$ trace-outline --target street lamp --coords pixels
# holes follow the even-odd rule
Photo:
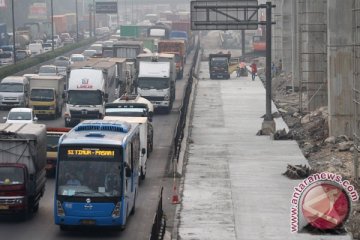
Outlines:
[[[79,31],[78,16],[78,0],[75,0],[76,17],[76,40],[78,43],[79,39]]]
[[[16,35],[15,34],[15,24],[14,9],[14,0],[12,0],[12,19],[13,35],[13,61],[15,65],[16,63],[16,55],[15,40]]]

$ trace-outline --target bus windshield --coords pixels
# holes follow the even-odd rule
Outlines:
[[[148,112],[147,109],[143,108],[106,108],[105,111],[105,115],[108,116],[121,116],[138,117],[146,117],[148,116]]]
[[[66,147],[61,147],[59,151],[59,158],[57,182],[57,192],[58,196],[79,197],[116,197],[121,196],[122,188],[123,185],[121,175],[122,167],[120,150],[115,148],[93,147],[89,148],[89,147],[68,146]]]

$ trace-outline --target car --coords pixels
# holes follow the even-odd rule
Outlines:
[[[64,56],[59,56],[55,58],[53,65],[57,66],[59,74],[64,75],[66,75],[67,68],[71,65],[71,62],[69,58]]]
[[[54,76],[59,75],[59,71],[57,66],[55,65],[44,65],[40,67],[38,73],[39,76]]]
[[[37,118],[33,113],[33,109],[31,108],[12,108],[9,112],[7,117],[3,117],[4,120],[6,120],[5,124],[6,123],[36,123],[38,119]]]
[[[52,43],[48,42],[47,42],[43,44],[43,48],[44,52],[47,52],[52,50]]]
[[[5,51],[1,53],[0,54],[0,65],[9,65],[13,64],[13,54],[14,53]]]
[[[86,50],[84,50],[82,54],[83,56],[84,54],[85,58],[89,58],[95,56],[96,54],[96,50],[88,49]]]
[[[70,57],[70,61],[71,63],[85,61],[86,59],[84,55],[82,54],[72,54]]]

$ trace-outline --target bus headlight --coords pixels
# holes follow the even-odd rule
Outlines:
[[[115,218],[121,217],[120,216],[121,204],[122,203],[118,202],[115,207],[112,213],[112,217]]]
[[[57,215],[60,216],[65,216],[65,213],[60,201],[58,199],[57,202]]]

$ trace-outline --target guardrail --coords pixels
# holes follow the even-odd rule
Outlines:
[[[161,187],[158,204],[158,206],[155,214],[153,223],[150,238],[149,236],[149,240],[159,240],[163,239],[165,233],[166,221],[165,216],[163,210],[162,203],[163,191],[163,187]]]
[[[195,66],[196,68],[196,63],[198,58],[200,46],[200,42],[198,37],[198,39],[196,45],[195,53],[193,57],[192,65],[190,70],[189,77],[184,94],[180,108],[180,114],[175,128],[174,137],[172,143],[172,148],[170,152],[170,158],[173,162],[173,166],[176,165],[179,159],[179,155],[181,148],[181,144],[184,134],[184,130],[186,122],[186,117],[189,104],[190,95],[192,90],[193,76],[196,71]],[[174,166],[171,170],[171,171],[175,171],[168,173],[172,176],[175,175],[176,168],[175,170]]]

